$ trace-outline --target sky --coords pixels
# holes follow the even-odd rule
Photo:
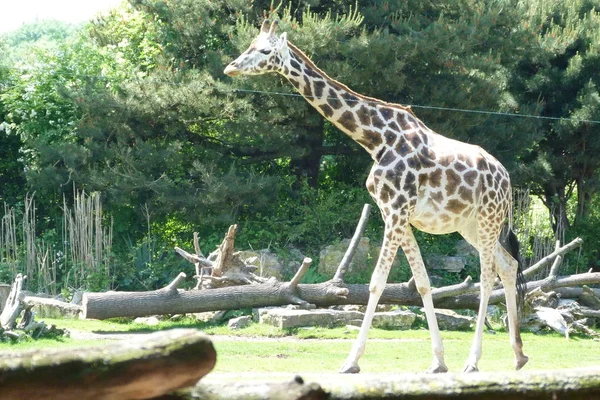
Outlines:
[[[123,0],[0,0],[0,34],[18,29],[22,24],[44,19],[54,19],[72,23],[78,23],[86,21],[92,17],[97,13],[119,5]]]

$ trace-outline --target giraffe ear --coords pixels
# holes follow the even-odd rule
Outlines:
[[[269,31],[270,25],[270,21],[269,19],[265,19],[261,27],[261,32],[266,33],[270,32]]]

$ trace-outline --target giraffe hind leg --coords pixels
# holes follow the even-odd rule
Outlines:
[[[485,325],[485,320],[487,312],[487,307],[495,279],[496,275],[494,270],[492,246],[483,246],[480,249],[480,262],[481,266],[480,285],[480,302],[476,324],[475,335],[466,365],[463,372],[474,372],[478,371],[478,362],[481,356],[482,352],[483,329]]]
[[[500,279],[502,280],[505,291],[508,320],[509,333],[511,346],[515,354],[515,366],[516,370],[520,369],[528,362],[529,358],[524,354],[522,349],[523,345],[520,334],[520,318],[517,305],[517,280],[518,262],[499,244],[496,250],[496,263]]]

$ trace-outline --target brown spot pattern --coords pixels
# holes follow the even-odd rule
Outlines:
[[[391,119],[393,117],[394,113],[392,109],[385,107],[383,107],[379,109],[382,116],[386,121]]]
[[[445,189],[447,194],[447,195],[451,195],[455,193],[457,189],[460,184],[460,177],[457,173],[450,169],[446,171],[446,178],[447,180]]]
[[[384,203],[388,203],[390,199],[393,199],[394,193],[394,192],[390,186],[385,183],[384,183],[381,190],[379,194],[379,199]]]
[[[387,166],[392,163],[395,159],[396,158],[394,153],[392,150],[388,150],[378,162],[380,166]]]
[[[470,171],[464,174],[464,178],[465,182],[468,186],[473,187],[478,174],[476,171]]]
[[[396,150],[401,157],[403,157],[413,150],[409,144],[407,142],[405,137],[404,136],[400,136],[400,140],[399,141],[396,145]]]
[[[410,129],[410,126],[407,120],[407,113],[405,112],[401,112],[397,114],[397,118],[396,118],[402,130],[406,130]]]
[[[361,106],[357,112],[356,112],[359,119],[359,120],[363,126],[369,126],[371,122],[371,118],[369,114],[369,110],[363,105],[364,106]]]
[[[466,187],[461,185],[458,190],[458,193],[462,200],[466,201],[467,202],[472,202],[473,200],[473,194],[472,190]]]
[[[369,141],[369,142],[373,143],[374,146],[379,146],[382,142],[382,138],[380,134],[374,131],[370,130],[365,130],[364,132],[363,130],[363,135],[364,139]]]
[[[431,168],[436,166],[435,160],[435,154],[427,148],[424,148],[418,155],[421,165],[424,168]]]
[[[436,187],[441,187],[442,169],[438,169],[434,171],[429,175],[429,180],[431,187],[437,188]]]
[[[326,84],[325,82],[321,80],[318,80],[314,82],[314,91],[315,95],[317,98],[321,98],[323,94],[323,91],[326,86]]]
[[[406,162],[408,167],[418,171],[419,170],[421,169],[421,164],[418,155],[414,155],[411,157],[407,158]]]
[[[385,125],[385,124],[378,115],[377,111],[373,109],[369,111],[371,112],[370,113],[371,121],[372,125],[379,129],[382,129]]]
[[[461,201],[454,199],[452,199],[448,201],[446,208],[446,210],[455,214],[458,214],[462,212],[467,206],[467,204],[461,202]]]
[[[356,130],[357,126],[353,113],[349,111],[345,111],[338,120],[339,123],[350,132],[354,132]]]
[[[388,130],[386,130],[384,134],[384,137],[388,146],[393,147],[394,144],[397,138],[397,136],[395,132]]]
[[[318,107],[322,110],[323,114],[327,117],[331,117],[333,115],[333,111],[331,107],[329,105],[325,104],[318,105],[320,106]]]
[[[332,108],[337,110],[337,109],[341,108],[343,104],[342,103],[339,99],[336,92],[331,89],[330,89],[328,93],[327,103],[328,101],[328,103]]]

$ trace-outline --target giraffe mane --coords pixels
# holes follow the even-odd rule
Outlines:
[[[350,93],[360,99],[365,101],[378,103],[390,107],[409,112],[412,115],[416,117],[414,112],[410,106],[405,106],[400,104],[387,102],[376,98],[363,95],[356,92],[351,89],[346,85],[332,78],[319,68],[315,64],[305,53],[296,46],[289,41],[287,43],[289,48],[304,62],[312,69],[338,85],[344,90]]]

